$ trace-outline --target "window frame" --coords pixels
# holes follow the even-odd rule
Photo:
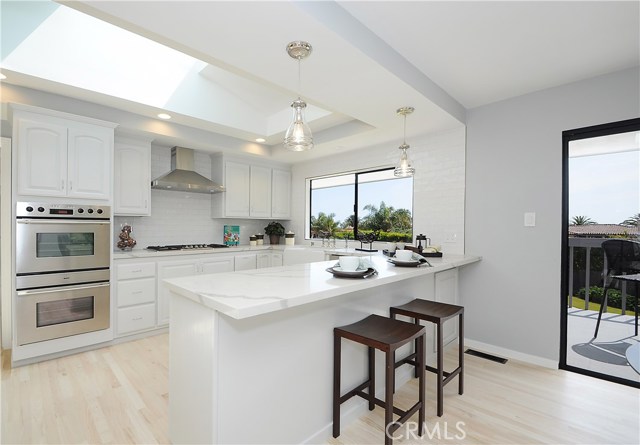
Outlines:
[[[389,167],[376,167],[371,169],[351,171],[324,175],[307,178],[306,183],[307,195],[307,202],[305,214],[305,240],[311,240],[311,213],[313,197],[312,194],[313,191],[312,184],[314,180],[350,175],[354,175],[354,200],[353,204],[354,224],[353,233],[356,240],[358,232],[358,209],[359,187],[359,176],[383,171],[390,171],[395,170],[393,166]],[[413,237],[413,224],[414,212],[412,199],[411,218],[411,224],[412,232],[411,236]],[[414,184],[412,179],[411,190],[413,196],[414,191]]]

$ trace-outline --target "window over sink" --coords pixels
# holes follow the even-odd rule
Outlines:
[[[312,178],[309,181],[308,196],[308,207],[306,238],[319,238],[331,236],[340,239],[358,239],[358,235],[365,235],[375,232],[379,241],[412,241],[413,205],[413,177],[396,178],[393,173],[393,168],[382,169],[338,174]]]

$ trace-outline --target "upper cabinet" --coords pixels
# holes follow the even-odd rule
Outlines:
[[[141,141],[132,139],[116,138],[114,150],[114,215],[147,216],[151,214],[150,198],[151,192],[150,181],[151,157],[151,141]]]
[[[229,160],[221,156],[214,156],[212,164],[212,179],[223,184],[227,190],[223,193],[212,195],[212,217],[218,218],[290,219],[291,181],[291,172],[281,169],[274,168],[270,166],[253,164],[237,160]]]
[[[292,216],[290,210],[291,204],[291,172],[286,170],[272,169],[271,198],[271,217],[275,219],[288,219]]]
[[[113,142],[115,124],[39,109],[35,109],[42,112],[27,111],[36,107],[13,106],[13,136],[17,153],[17,191],[18,195],[49,196],[106,200],[111,200]]]

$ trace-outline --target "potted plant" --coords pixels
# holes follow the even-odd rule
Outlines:
[[[265,234],[269,235],[270,239],[270,244],[279,244],[280,238],[282,236],[285,234],[285,228],[280,223],[276,221],[272,221],[264,228]]]

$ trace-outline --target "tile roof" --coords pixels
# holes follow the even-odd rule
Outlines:
[[[590,224],[586,225],[569,225],[569,236],[594,236],[599,235],[603,236],[620,235],[625,235],[623,234],[639,236],[639,231],[638,227],[628,226],[624,226],[616,224]]]

